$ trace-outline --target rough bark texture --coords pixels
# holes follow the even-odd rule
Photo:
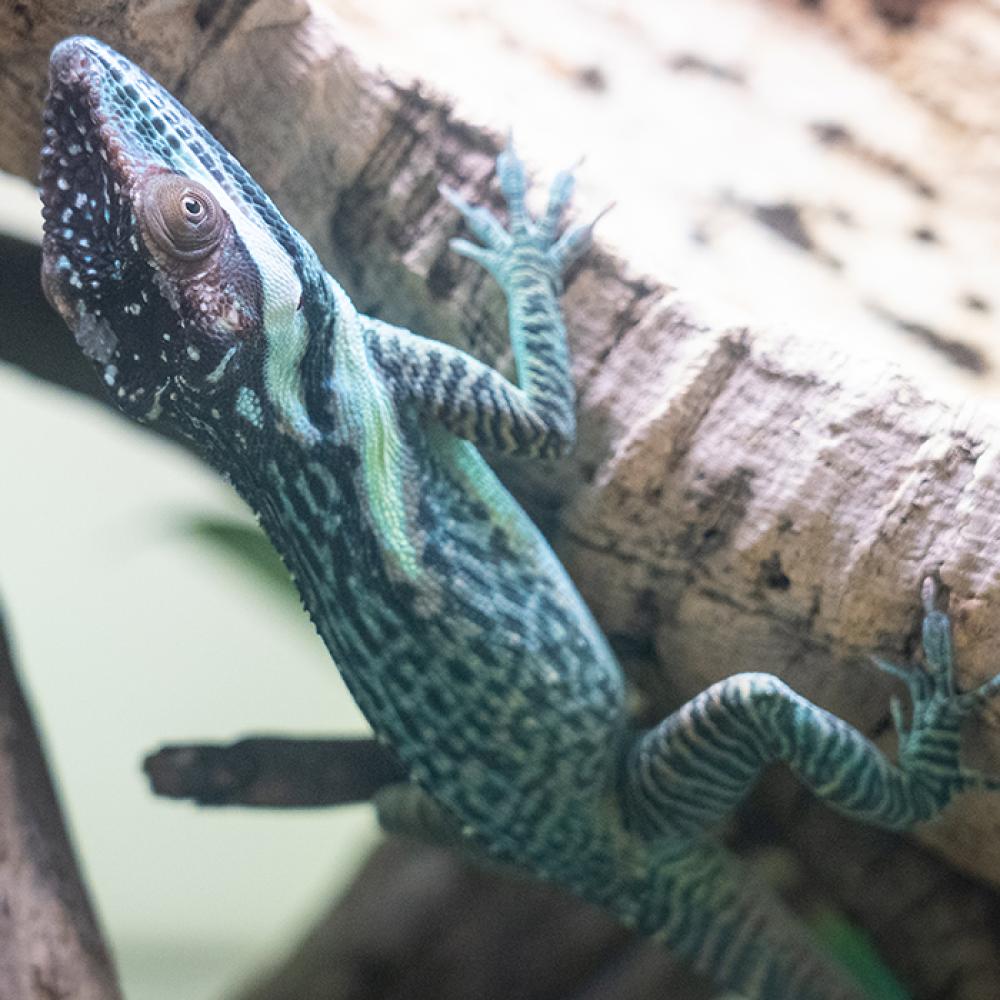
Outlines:
[[[116,977],[73,855],[34,724],[20,688],[0,620],[0,995],[5,1000],[42,1000],[65,997],[77,1000],[120,1000]]]
[[[892,747],[886,716],[889,685],[864,659],[872,648],[899,659],[915,652],[919,580],[935,568],[952,589],[962,684],[968,687],[996,671],[1000,632],[1000,444],[995,425],[975,410],[938,402],[883,364],[807,340],[721,323],[709,309],[598,249],[574,275],[565,298],[580,394],[581,442],[573,459],[549,470],[513,465],[502,469],[549,535],[607,631],[631,657],[649,716],[736,669],[768,669]],[[316,248],[363,309],[467,347],[485,359],[506,361],[503,301],[488,279],[445,249],[458,224],[435,193],[440,181],[497,204],[490,176],[498,138],[457,118],[443,99],[359,64],[327,18],[303,2],[214,3],[16,4],[0,9],[0,167],[34,176],[47,51],[69,32],[92,32],[122,49],[158,76],[237,154]],[[817,819],[795,826],[810,864],[863,922],[880,924],[879,942],[891,952],[902,920],[916,935],[899,956],[921,996],[992,998],[1000,964],[993,897],[971,883],[939,895],[948,913],[982,913],[961,941],[978,954],[943,984],[913,964],[931,949],[919,922],[927,896],[946,878],[927,854],[890,837],[847,829],[819,811]],[[993,34],[976,49],[960,42],[998,19],[996,2],[793,5],[815,17],[890,81],[936,111],[952,130],[956,152],[975,129],[996,137],[1000,115],[957,93],[927,94],[914,55],[959,70],[986,86]],[[1000,886],[1000,803],[970,794],[918,835],[953,864]],[[852,132],[829,124],[819,135],[830,156],[870,161],[925,203],[941,196],[914,166],[857,143]],[[920,858],[904,868],[917,891],[891,919],[875,914],[871,870],[850,858],[882,858]],[[814,258],[823,230],[793,205],[760,204],[751,215]],[[969,740],[973,758],[998,767],[1000,734],[995,708]],[[915,26],[885,42],[899,18]],[[967,311],[989,315],[989,303],[977,297]],[[857,846],[858,854],[825,849],[830,842]],[[961,199],[944,197],[943,213]]]

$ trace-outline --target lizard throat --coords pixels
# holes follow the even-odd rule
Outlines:
[[[102,108],[97,83],[99,74],[92,57],[83,47],[64,44],[51,60],[49,93],[43,116],[45,125],[40,174],[43,223],[43,286],[48,298],[75,330],[82,310],[93,316],[92,306],[103,283],[121,272],[131,238],[134,242],[134,222],[126,193],[133,170]],[[102,361],[108,345],[107,336],[84,334],[80,347],[94,360]]]

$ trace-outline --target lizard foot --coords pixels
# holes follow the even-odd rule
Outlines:
[[[967,789],[985,789],[1000,790],[1000,779],[963,766],[960,761],[960,730],[963,720],[1000,694],[1000,674],[971,691],[959,693],[955,683],[953,649],[948,615],[938,607],[943,593],[934,577],[924,580],[923,597],[925,612],[923,624],[924,667],[920,668],[904,668],[877,657],[871,657],[879,668],[905,682],[913,705],[911,724],[906,725],[899,699],[894,697],[891,702],[892,717],[898,733],[900,766],[927,788],[946,801],[956,792]]]
[[[603,211],[589,224],[572,226],[559,234],[574,185],[573,170],[560,171],[551,184],[547,209],[540,218],[534,219],[525,204],[528,182],[524,165],[514,150],[512,139],[508,137],[508,144],[497,158],[497,176],[509,209],[510,223],[509,231],[487,208],[472,205],[456,192],[443,186],[438,190],[461,213],[470,229],[483,245],[460,239],[450,240],[454,252],[478,262],[492,274],[504,288],[508,286],[510,272],[518,266],[543,266],[558,289],[566,269],[587,251],[592,241],[594,227],[611,206]]]

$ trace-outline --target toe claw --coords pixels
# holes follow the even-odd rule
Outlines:
[[[438,183],[438,193],[458,209],[467,204],[460,194],[454,189],[443,183]]]
[[[962,705],[964,711],[969,712],[980,707],[992,699],[1000,695],[1000,675],[997,675],[974,689],[959,696],[959,700]]]
[[[1000,791],[1000,776],[987,775],[976,769],[961,768],[959,776],[962,788],[971,790]]]
[[[503,251],[510,243],[510,238],[497,218],[487,208],[472,205],[457,192],[442,184],[438,189],[443,198],[460,212],[473,234],[491,249]]]
[[[550,252],[561,269],[565,269],[586,252],[592,243],[594,230],[599,221],[614,207],[613,201],[601,211],[590,223],[567,230],[552,248]]]
[[[939,572],[935,571],[924,577],[921,586],[921,597],[925,613],[929,614],[935,611],[947,612],[950,594],[949,589],[942,583]]]
[[[525,176],[524,167],[516,151],[512,129],[508,129],[504,147],[497,157],[497,172],[502,184],[505,177],[515,177],[520,176],[523,181]]]
[[[450,248],[458,255],[475,261],[491,273],[496,273],[498,258],[495,252],[465,239],[455,238],[449,241]]]
[[[524,199],[528,184],[525,168],[514,147],[512,133],[508,132],[507,144],[502,152],[498,155],[496,166],[499,182],[510,212],[512,230],[526,228],[528,220]]]
[[[909,686],[912,679],[910,671],[874,654],[869,654],[869,660],[882,671],[901,680]]]
[[[951,686],[953,674],[953,661],[950,623],[947,614],[937,610],[931,610],[925,615],[923,625],[923,645],[928,673]]]

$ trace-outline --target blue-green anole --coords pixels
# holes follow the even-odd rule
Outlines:
[[[454,249],[489,270],[507,296],[516,383],[458,349],[359,313],[313,252],[236,160],[166,91],[127,59],[92,38],[71,38],[52,51],[42,159],[43,285],[120,409],[137,420],[159,424],[188,439],[251,505],[295,579],[308,612],[377,736],[396,752],[412,782],[380,801],[386,822],[462,843],[470,851],[559,883],[690,959],[719,983],[757,1000],[848,1000],[862,993],[818,951],[795,919],[714,839],[713,830],[771,761],[784,761],[818,794],[847,815],[895,830],[932,818],[964,788],[999,788],[1000,782],[963,767],[959,760],[961,720],[1000,690],[1000,677],[967,694],[955,691],[948,618],[925,587],[924,667],[903,670],[878,661],[908,684],[914,707],[908,728],[896,706],[900,758],[894,766],[860,733],[764,673],[744,673],[717,683],[655,727],[639,730],[627,716],[622,669],[548,543],[479,455],[481,449],[528,458],[561,456],[574,442],[574,393],[559,298],[565,269],[590,243],[591,226],[560,229],[573,184],[569,173],[555,179],[545,215],[535,220],[525,208],[525,170],[509,146],[498,159],[497,173],[510,213],[509,228],[452,192],[443,192],[480,242],[452,241]]]

